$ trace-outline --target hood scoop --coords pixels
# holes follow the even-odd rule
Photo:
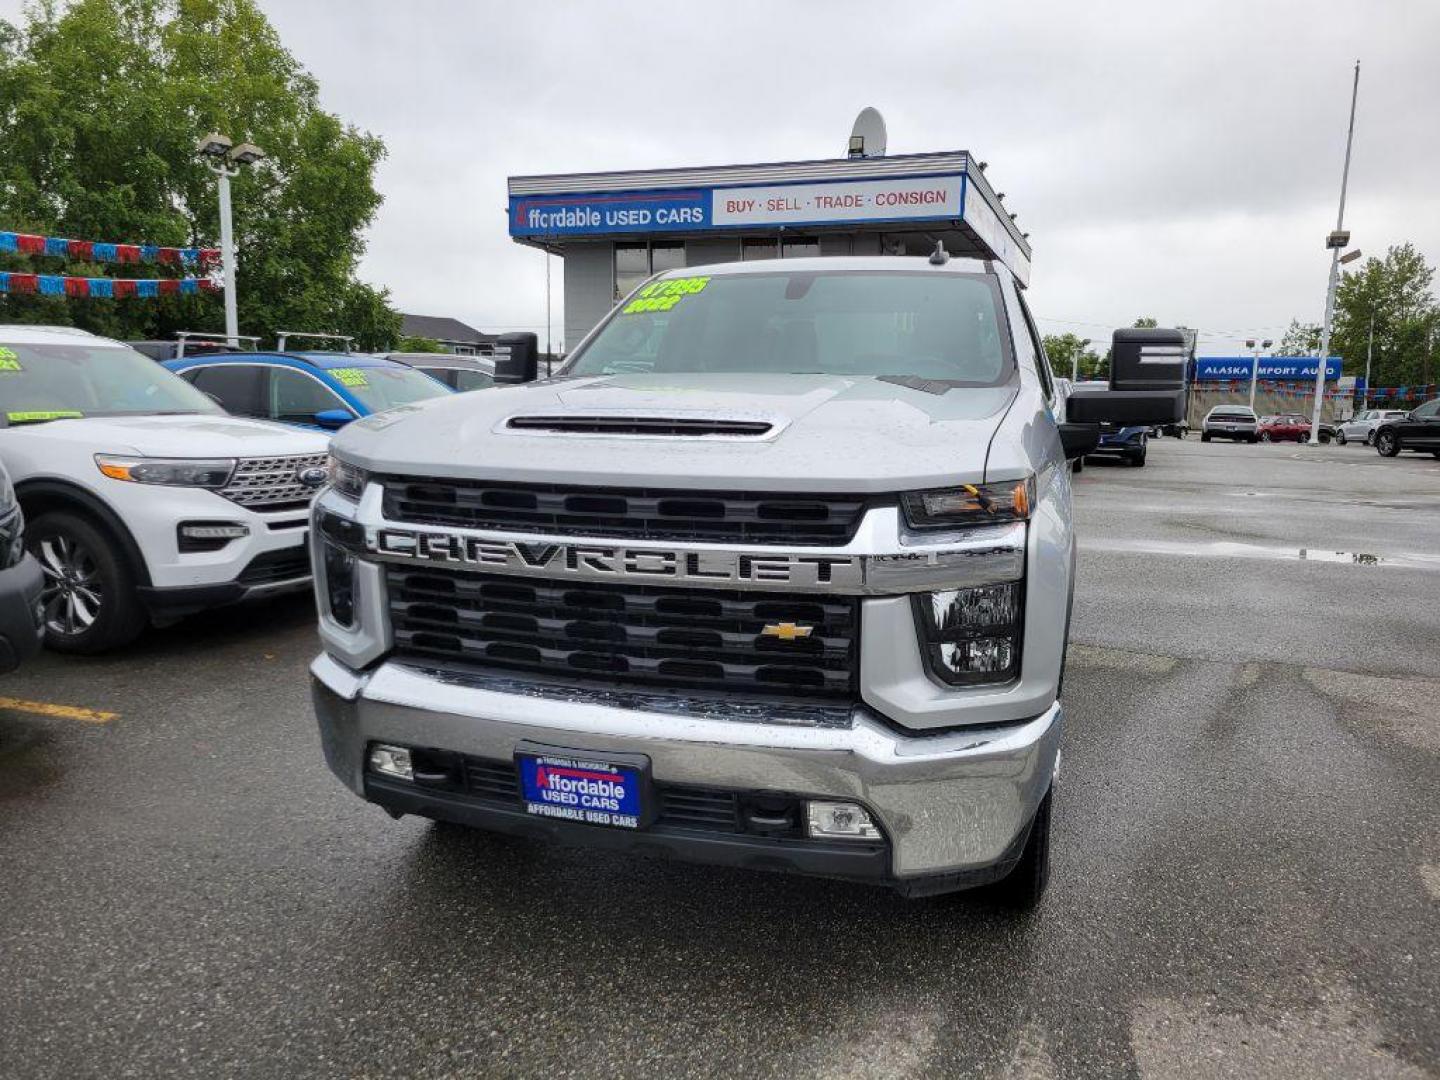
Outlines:
[[[511,416],[504,425],[507,430],[541,434],[621,436],[664,438],[700,438],[759,439],[771,434],[777,426],[771,421],[717,417],[671,417],[652,415],[605,414],[601,415],[559,414],[555,415]]]

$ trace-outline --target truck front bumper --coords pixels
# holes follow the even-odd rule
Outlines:
[[[677,704],[673,709],[635,708],[601,692],[568,691],[564,696],[517,692],[389,662],[369,672],[355,673],[323,654],[312,665],[314,700],[327,764],[356,793],[389,809],[556,840],[719,863],[876,881],[915,894],[969,887],[1002,878],[1021,855],[1032,821],[1058,770],[1062,709],[1057,701],[1032,720],[929,734],[903,734],[860,705],[836,722],[779,724],[719,716]],[[770,838],[679,829],[620,830],[528,816],[521,805],[498,806],[367,772],[368,747],[377,742],[444,751],[493,762],[509,762],[523,740],[595,753],[643,753],[657,783],[860,803],[883,832],[883,842]]]

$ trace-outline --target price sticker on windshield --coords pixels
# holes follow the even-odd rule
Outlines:
[[[19,361],[18,355],[14,350],[7,347],[0,346],[0,372],[17,372],[24,370]]]
[[[710,277],[688,277],[649,283],[621,310],[624,315],[670,310],[686,297],[702,292],[708,284]]]
[[[345,387],[363,388],[368,386],[368,379],[363,369],[357,368],[334,368],[329,372]]]

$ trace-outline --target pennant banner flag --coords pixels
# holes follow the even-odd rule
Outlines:
[[[0,271],[0,293],[32,294],[86,298],[151,298],[170,295],[193,295],[201,292],[220,291],[222,285],[208,278],[158,279],[133,279],[91,278],[60,275],[46,275]]]
[[[216,248],[174,247],[143,244],[127,244],[87,241],[12,232],[0,231],[0,251],[61,257],[100,263],[155,263],[204,267],[219,261],[220,253]]]

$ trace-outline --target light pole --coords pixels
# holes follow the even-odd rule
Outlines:
[[[1315,396],[1309,445],[1319,445],[1319,428],[1323,404],[1323,393],[1325,374],[1328,359],[1341,250],[1349,244],[1349,233],[1343,230],[1343,219],[1352,149],[1360,64],[1357,59],[1354,71],[1351,105],[1336,229],[1327,237],[1327,247],[1333,252],[1328,281],[1324,320],[1317,368]]]
[[[236,290],[236,272],[233,236],[230,179],[239,174],[240,166],[249,165],[263,159],[266,155],[259,147],[247,142],[235,146],[230,138],[216,133],[211,133],[200,140],[195,149],[210,170],[217,175],[220,217],[220,240],[224,289],[225,333],[229,347],[237,348],[239,344]]]
[[[1072,385],[1078,383],[1078,362],[1081,355],[1091,342],[1091,339],[1083,339],[1080,343],[1078,347],[1072,355]]]
[[[1252,351],[1252,375],[1249,396],[1249,407],[1253,412],[1255,404],[1260,356],[1261,351],[1269,349],[1274,342],[1270,339],[1266,339],[1257,347],[1256,339],[1248,339],[1245,346]]]
[[[1368,408],[1368,392],[1371,375],[1371,365],[1373,354],[1373,341],[1375,316],[1373,310],[1370,317],[1367,350],[1367,358],[1365,376],[1365,384],[1362,394],[1361,412]]]

